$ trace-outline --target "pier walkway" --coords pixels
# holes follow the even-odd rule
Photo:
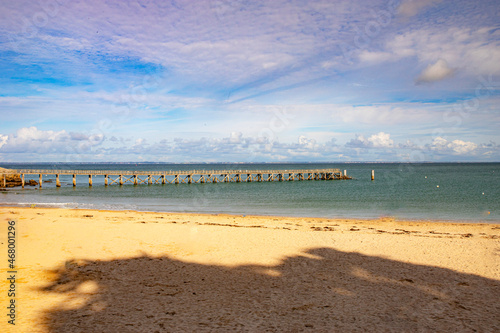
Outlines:
[[[308,169],[286,170],[200,170],[166,171],[143,171],[121,170],[64,170],[42,169],[16,169],[9,172],[21,175],[23,188],[25,183],[25,175],[39,175],[39,187],[42,188],[43,176],[55,175],[57,188],[61,186],[60,179],[60,175],[72,175],[73,186],[76,186],[76,175],[88,175],[88,186],[93,186],[93,178],[97,176],[104,176],[104,186],[115,184],[122,185],[129,182],[135,185],[144,184],[176,184],[185,183],[189,184],[196,183],[243,182],[301,181],[304,180],[329,180],[352,179],[346,175],[346,170],[343,174],[340,169]],[[5,182],[5,173],[3,177]]]

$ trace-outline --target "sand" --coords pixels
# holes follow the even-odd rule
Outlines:
[[[235,331],[252,332],[362,332],[429,332],[434,331],[477,332],[499,332],[500,325],[500,224],[467,224],[414,221],[300,218],[108,211],[1,207],[0,215],[1,266],[7,276],[7,221],[16,221],[16,326],[7,324],[8,282],[4,277],[0,297],[3,311],[0,332],[215,332]]]

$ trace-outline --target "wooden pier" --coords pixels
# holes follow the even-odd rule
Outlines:
[[[115,170],[82,170],[18,169],[11,172],[21,175],[22,185],[24,188],[24,180],[26,175],[39,175],[39,187],[42,188],[43,180],[43,175],[55,175],[56,187],[61,187],[60,175],[72,175],[72,185],[76,187],[76,175],[84,175],[88,176],[88,185],[93,187],[93,178],[99,176],[104,176],[104,185],[107,186],[114,184],[122,185],[129,183],[134,185],[145,184],[179,184],[184,183],[191,184],[195,183],[246,182],[300,181],[309,180],[329,180],[352,179],[346,175],[346,170],[343,174],[340,169],[268,170],[206,170],[172,171],[145,171]]]

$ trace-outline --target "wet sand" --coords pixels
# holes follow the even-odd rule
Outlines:
[[[1,207],[0,212],[0,236],[3,270],[7,271],[7,220],[16,221],[17,308],[16,327],[8,325],[3,313],[0,332],[107,332],[226,331],[273,332],[392,331],[396,332],[435,331],[500,331],[500,224],[469,224],[414,221],[397,221],[392,219],[364,220],[219,215]],[[0,298],[3,309],[9,298],[3,287]]]

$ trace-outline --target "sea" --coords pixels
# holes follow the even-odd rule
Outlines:
[[[121,186],[115,184],[105,187],[103,176],[94,176],[92,188],[88,186],[88,175],[77,176],[77,186],[73,188],[71,175],[60,175],[61,187],[56,187],[54,175],[44,175],[42,190],[38,187],[12,188],[0,192],[0,206],[10,206],[47,207],[168,212],[183,212],[221,214],[372,219],[389,217],[404,220],[453,221],[476,223],[500,223],[500,163],[308,163],[196,164],[136,163],[32,163],[28,164],[10,163],[0,163],[0,167],[16,169],[121,170],[152,171],[189,170],[246,170],[267,169],[280,170],[337,168],[346,171],[351,180],[262,182],[185,184],[142,184],[135,186],[129,182]],[[38,175],[26,175],[26,179],[38,180]],[[375,180],[371,180],[371,170],[374,170]]]

